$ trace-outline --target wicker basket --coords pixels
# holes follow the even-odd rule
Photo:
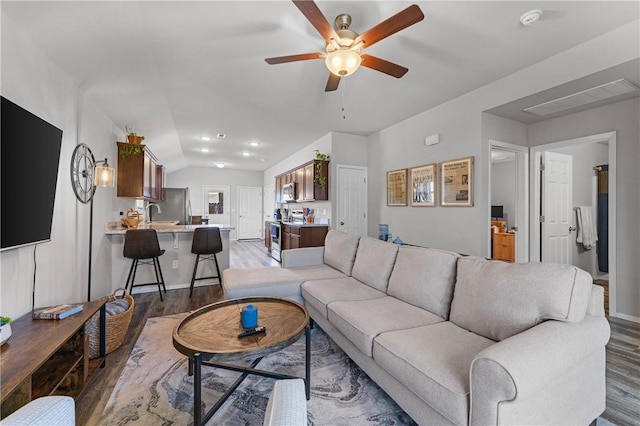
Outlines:
[[[106,316],[105,349],[106,354],[111,353],[122,345],[131,320],[135,304],[134,299],[131,295],[127,294],[125,289],[120,288],[115,290],[113,294],[109,296],[107,302],[116,300],[118,298],[126,298],[129,302],[129,306],[127,310],[117,315]],[[89,356],[91,360],[99,357],[100,334],[99,325],[99,312],[87,322],[85,331],[89,336]],[[122,296],[116,295],[122,290]]]

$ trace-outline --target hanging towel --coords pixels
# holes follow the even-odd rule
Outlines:
[[[581,206],[576,208],[577,216],[577,242],[582,244],[586,250],[590,250],[595,246],[598,239],[596,226],[592,207],[585,206]]]

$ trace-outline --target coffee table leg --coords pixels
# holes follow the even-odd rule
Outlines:
[[[193,359],[190,357],[188,357],[188,376],[193,376]]]
[[[200,352],[193,355],[194,391],[194,426],[200,426],[202,422],[201,409],[202,400],[201,399],[201,363],[202,361]],[[190,364],[191,367],[191,361]]]
[[[306,399],[310,401],[310,380],[311,376],[310,371],[311,366],[310,365],[311,340],[311,329],[309,325],[305,329],[306,351],[306,376],[305,385]]]

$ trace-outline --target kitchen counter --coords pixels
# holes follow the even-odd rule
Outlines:
[[[230,267],[230,251],[229,234],[234,227],[224,224],[198,225],[175,225],[165,221],[165,223],[142,225],[136,229],[153,229],[157,231],[160,248],[166,251],[159,258],[167,290],[182,288],[189,288],[196,256],[190,252],[195,228],[212,227],[219,227],[222,241],[223,251],[216,254],[221,273]],[[112,286],[114,290],[120,287],[124,287],[132,260],[124,257],[123,252],[126,229],[118,222],[110,222],[105,225],[105,233],[111,244],[111,254],[112,262],[111,266]],[[136,275],[136,283],[155,282],[153,267],[139,266]],[[199,264],[197,277],[215,275],[215,263],[207,261]],[[134,293],[157,292],[157,288],[153,286],[135,288]],[[196,286],[219,284],[218,279],[196,281]]]
[[[164,223],[156,224],[152,223],[143,225],[139,225],[136,229],[155,229],[158,234],[167,233],[193,233],[196,228],[205,227],[219,227],[221,231],[229,231],[235,228],[225,224],[216,224],[184,225],[177,225]],[[128,229],[124,227],[118,222],[109,222],[105,227],[105,235],[116,235],[125,234]]]
[[[292,222],[282,221],[281,224],[296,227],[326,227],[330,226],[328,224],[312,223],[302,223]]]

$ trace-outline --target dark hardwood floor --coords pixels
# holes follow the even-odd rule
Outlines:
[[[98,373],[86,391],[77,401],[77,425],[98,425],[101,414],[140,334],[148,318],[190,311],[211,303],[222,300],[223,296],[219,285],[195,287],[193,297],[189,299],[189,289],[167,291],[165,302],[161,302],[156,292],[134,295],[136,303],[133,317],[123,345],[107,356],[107,366]],[[640,425],[640,324],[609,317],[612,331],[611,339],[607,347],[607,408],[602,417],[617,425]],[[278,266],[279,263],[270,258],[262,241],[249,241],[243,242],[231,241],[230,267],[241,268],[268,266]]]

